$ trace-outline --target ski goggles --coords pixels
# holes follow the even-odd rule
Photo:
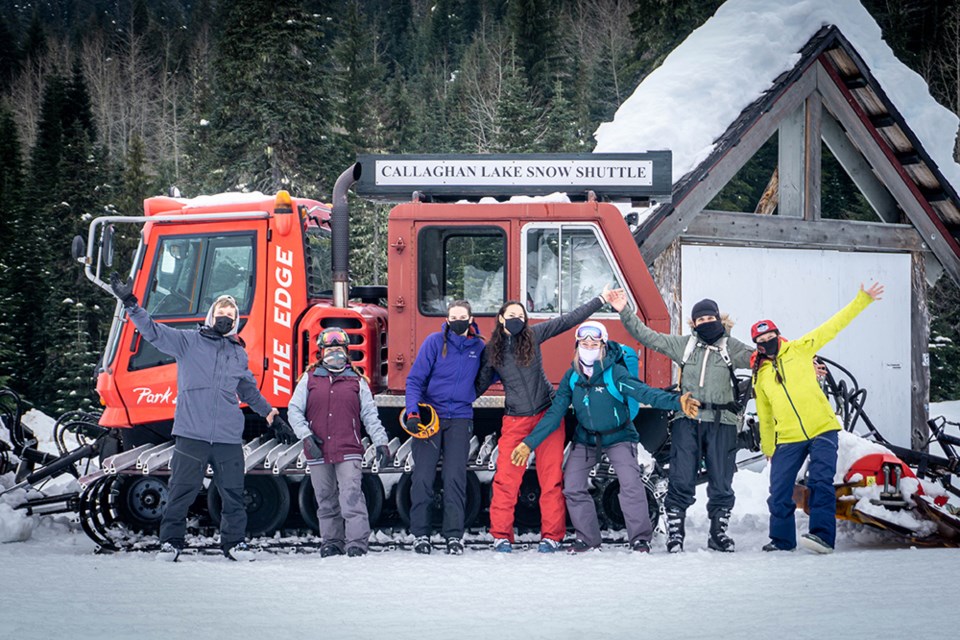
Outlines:
[[[576,341],[587,339],[602,341],[604,337],[602,329],[598,327],[588,325],[579,327],[576,333]]]
[[[323,330],[317,338],[317,345],[322,348],[340,346],[345,347],[349,346],[350,342],[348,334],[342,329],[338,327],[332,327]]]

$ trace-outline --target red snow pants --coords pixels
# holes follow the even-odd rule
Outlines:
[[[490,532],[496,538],[505,538],[514,542],[514,512],[521,484],[526,467],[513,465],[509,455],[521,441],[532,432],[544,413],[533,416],[503,416],[501,437],[498,442],[499,452],[490,507]],[[541,537],[562,542],[566,530],[564,497],[562,491],[562,468],[565,432],[562,421],[560,426],[535,449],[535,466],[541,490],[539,501],[541,512]]]

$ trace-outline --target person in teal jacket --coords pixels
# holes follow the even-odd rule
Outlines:
[[[574,437],[574,445],[564,469],[564,495],[568,512],[576,532],[576,539],[570,550],[576,553],[600,548],[601,536],[595,504],[589,493],[589,473],[602,453],[607,455],[620,483],[619,501],[624,515],[630,546],[634,551],[649,552],[649,542],[653,531],[642,474],[637,458],[639,435],[631,418],[627,398],[631,398],[644,405],[663,410],[681,410],[692,417],[697,415],[699,404],[689,393],[683,396],[649,387],[631,374],[623,363],[620,344],[608,340],[607,328],[600,322],[588,321],[579,326],[576,334],[577,348],[572,367],[565,373],[551,405],[531,433],[512,452],[511,461],[518,466],[526,465],[530,452],[559,427],[568,407],[573,406],[578,422]],[[612,369],[612,390],[604,378],[604,371]]]

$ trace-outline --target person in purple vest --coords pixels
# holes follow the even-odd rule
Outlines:
[[[433,407],[439,420],[440,431],[427,438],[415,438],[412,444],[413,466],[411,491],[410,532],[415,536],[414,551],[420,554],[429,554],[432,548],[429,537],[431,530],[429,511],[434,498],[434,484],[437,464],[442,454],[443,508],[442,534],[446,541],[446,552],[455,556],[463,553],[463,543],[467,477],[466,471],[473,428],[473,402],[477,397],[474,382],[480,367],[484,346],[467,300],[456,300],[448,306],[446,322],[442,324],[441,331],[429,335],[424,341],[406,380],[406,416],[405,429],[413,435],[423,430],[417,404],[426,403]]]
[[[318,337],[319,361],[310,366],[300,379],[290,400],[288,413],[293,430],[302,441],[318,508],[317,512],[322,540],[321,557],[338,555],[361,556],[367,553],[370,528],[365,500],[361,490],[363,448],[361,444],[361,422],[376,447],[378,464],[382,466],[389,461],[388,437],[380,420],[370,388],[365,378],[349,364],[349,336],[342,328],[331,327],[323,330]]]

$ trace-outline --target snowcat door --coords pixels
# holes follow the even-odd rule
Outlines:
[[[230,225],[230,231],[216,231],[222,225],[208,225],[209,232],[184,234],[181,229],[153,227],[161,233],[149,246],[134,288],[143,306],[157,322],[174,328],[195,330],[205,319],[208,309],[217,297],[225,294],[233,296],[240,309],[239,335],[246,341],[251,364],[263,359],[263,331],[265,308],[263,300],[257,300],[258,280],[257,259],[265,254],[266,223],[261,220]],[[127,320],[121,338],[114,374],[117,389],[123,401],[132,425],[172,420],[176,401],[176,365],[173,357],[158,350],[143,338],[131,321]],[[262,368],[251,365],[255,376],[262,375]]]

